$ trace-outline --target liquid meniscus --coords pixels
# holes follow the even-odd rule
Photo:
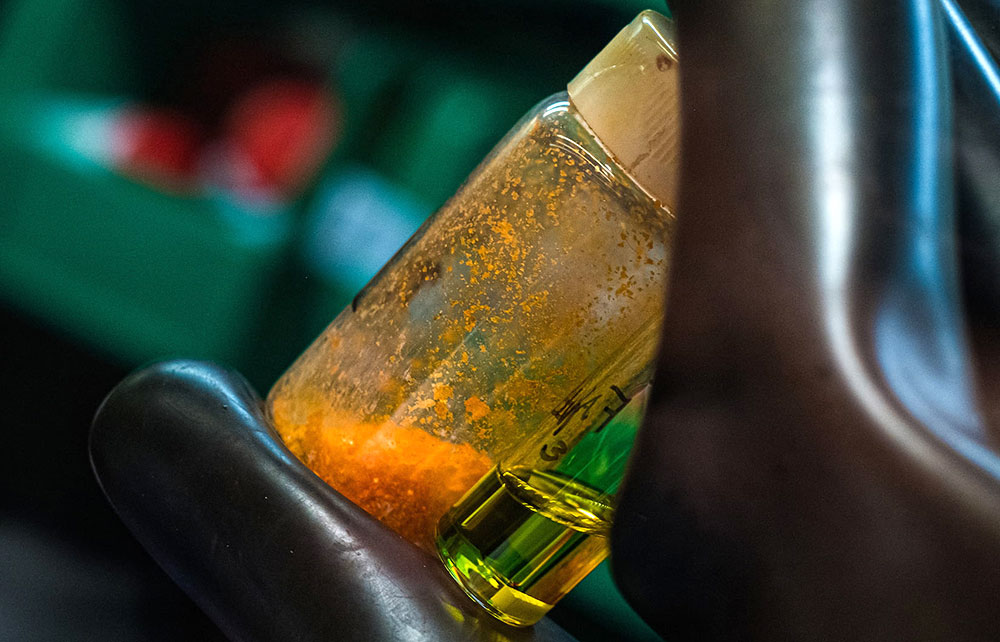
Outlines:
[[[613,511],[606,501],[607,495],[556,473],[520,468],[501,470],[498,466],[466,494],[439,522],[437,538],[438,553],[449,571],[471,597],[498,618],[512,625],[525,626],[535,623],[567,592],[606,557],[608,550],[607,538]]]

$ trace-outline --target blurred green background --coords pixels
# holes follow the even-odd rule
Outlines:
[[[637,0],[430,0],[420,3],[275,2],[111,0],[7,0],[0,4],[0,322],[5,341],[2,386],[8,452],[0,482],[0,639],[213,639],[220,636],[141,552],[102,500],[88,469],[85,444],[89,421],[100,400],[126,372],[150,360],[184,357],[219,361],[243,371],[263,394],[274,380],[533,104],[558,90],[642,8],[667,9],[662,3]],[[604,564],[553,612],[553,617],[581,640],[658,640],[623,603]]]

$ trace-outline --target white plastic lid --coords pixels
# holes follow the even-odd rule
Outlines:
[[[567,86],[571,103],[605,146],[643,189],[662,204],[671,208],[676,202],[680,140],[678,57],[673,41],[674,23],[655,11],[648,10],[641,13],[613,39]]]

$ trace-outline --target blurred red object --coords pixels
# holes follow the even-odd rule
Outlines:
[[[227,164],[235,165],[228,168],[228,186],[239,191],[271,191],[283,196],[292,195],[312,178],[332,149],[340,132],[341,111],[335,98],[321,83],[292,79],[277,79],[260,84],[235,102],[223,126]]]
[[[168,110],[143,107],[126,108],[116,117],[111,134],[111,153],[114,165],[124,173],[150,182],[158,186],[178,188],[193,182],[202,143],[202,137],[199,129],[193,121],[182,114]]]

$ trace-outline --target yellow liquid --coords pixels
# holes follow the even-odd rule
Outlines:
[[[518,468],[503,472],[495,468],[464,496],[441,520],[438,527],[437,546],[440,557],[452,575],[472,598],[502,621],[517,626],[526,626],[537,622],[553,605],[606,557],[608,551],[607,538],[613,509],[605,502],[606,495],[553,473]]]

